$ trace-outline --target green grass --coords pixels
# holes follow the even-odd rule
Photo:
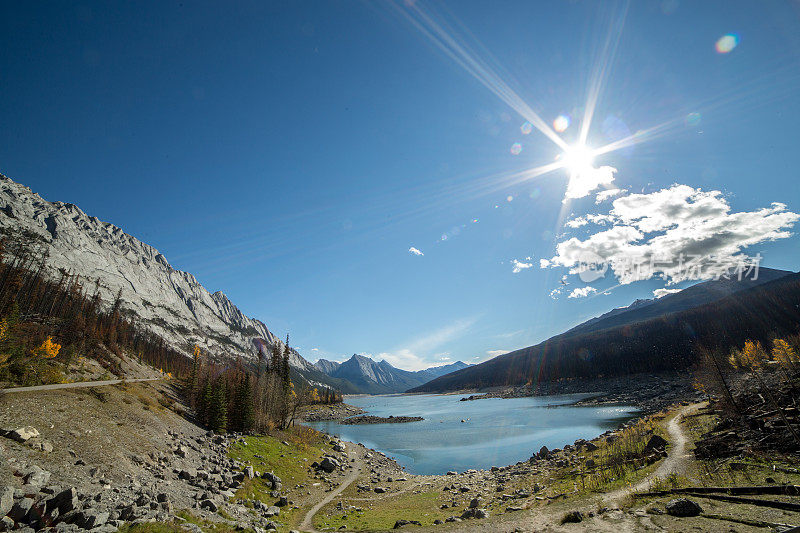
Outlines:
[[[323,442],[321,438],[316,438],[310,444],[300,444],[287,440],[288,446],[282,443],[278,438],[271,436],[247,436],[246,440],[247,446],[238,443],[231,447],[228,456],[245,464],[251,465],[261,473],[271,471],[281,479],[284,488],[290,488],[297,484],[306,482],[308,478],[308,467],[314,461],[320,460],[323,454]],[[243,487],[237,493],[237,497],[251,498],[266,494],[267,500],[271,499],[268,484],[260,479],[253,479],[245,482]]]
[[[373,502],[353,501],[351,505],[361,508],[361,513],[353,510],[341,511],[336,510],[334,501],[316,515],[314,524],[316,528],[337,530],[342,526],[346,525],[348,530],[364,531],[385,530],[391,530],[397,520],[403,519],[420,521],[424,525],[431,525],[436,518],[443,520],[452,514],[460,515],[461,509],[439,509],[439,505],[448,501],[450,497],[445,497],[438,490],[418,493],[407,493],[394,497],[390,496]],[[350,505],[345,499],[343,503],[346,507]]]
[[[186,533],[186,530],[181,528],[182,521],[177,520],[169,522],[152,522],[137,524],[124,524],[118,531],[122,533]],[[232,533],[236,532],[253,533],[252,529],[247,529],[241,530],[234,526],[225,523],[208,521],[196,517],[187,511],[181,511],[176,514],[187,522],[197,525],[206,533]]]
[[[308,466],[314,461],[320,459],[323,453],[324,442],[321,436],[314,436],[309,443],[299,443],[289,438],[285,439],[288,445],[283,444],[281,439],[269,435],[265,436],[249,436],[245,438],[247,446],[237,443],[229,451],[229,456],[243,463],[251,465],[258,471],[263,472],[271,471],[281,478],[284,486],[291,486],[306,480]]]

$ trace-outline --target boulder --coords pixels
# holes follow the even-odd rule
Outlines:
[[[273,506],[266,507],[268,508],[263,512],[264,516],[271,517],[276,516],[280,514],[280,508],[276,506],[273,505]]]
[[[106,524],[109,518],[109,513],[105,511],[101,511],[94,509],[87,509],[79,512],[76,516],[74,523],[83,529],[92,529]]]
[[[590,452],[592,451],[596,451],[599,447],[590,441],[588,441],[583,445],[586,450]]]
[[[646,450],[651,450],[662,449],[667,445],[667,441],[659,435],[655,434],[650,437],[645,447]]]
[[[2,518],[0,518],[0,531],[10,531],[12,530],[14,526],[14,522],[11,518],[6,516],[2,516]]]
[[[75,509],[79,506],[79,501],[77,491],[73,486],[55,495],[46,502],[46,511],[49,512],[53,509],[58,509],[60,514],[62,515]]]
[[[470,501],[469,508],[472,509],[479,508],[482,503],[483,503],[483,499],[480,497],[475,497]]]
[[[677,498],[669,501],[666,505],[666,510],[669,515],[680,517],[687,517],[698,516],[702,511],[700,505],[693,501],[685,498]]]
[[[251,466],[247,466],[244,470],[245,476],[249,479],[253,479],[255,476],[255,472],[253,467]]]
[[[213,500],[209,499],[205,499],[200,502],[200,508],[209,510],[210,511],[214,513],[218,511],[218,507],[217,505]]]
[[[567,512],[561,519],[561,524],[572,523],[578,523],[582,522],[584,518],[582,513],[577,510]]]
[[[419,526],[423,525],[418,521],[414,520],[397,520],[393,527],[393,529],[398,529],[404,526],[409,525],[415,525]]]
[[[32,438],[36,438],[40,436],[40,434],[38,430],[32,426],[26,426],[10,431],[7,435],[8,437],[19,442],[23,443],[27,441]]]
[[[548,458],[550,452],[546,446],[541,446],[540,450],[536,456],[540,459],[547,459],[547,456]]]
[[[5,487],[0,487],[0,516],[5,516],[10,511],[14,504],[14,488],[7,486],[3,486]]]
[[[28,518],[34,503],[33,499],[25,497],[19,500],[12,506],[11,510],[8,514],[15,522],[19,523],[21,522],[26,523],[28,522]]]
[[[191,468],[187,468],[180,471],[178,475],[179,479],[189,480],[193,480],[196,476],[197,474],[195,469]]]
[[[329,457],[325,457],[319,464],[319,468],[327,473],[331,473],[338,468],[340,465],[339,461],[333,458]]]

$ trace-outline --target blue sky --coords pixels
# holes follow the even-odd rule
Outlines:
[[[763,266],[799,270],[798,238],[792,235],[800,207],[798,127],[800,120],[800,9],[796,3],[762,2],[472,2],[244,2],[60,3],[4,3],[0,9],[0,171],[52,200],[67,201],[157,247],[176,268],[193,272],[210,291],[222,290],[248,314],[261,319],[281,337],[287,333],[307,358],[341,359],[358,351],[409,369],[461,360],[472,362],[537,342],[601,312],[694,281],[666,268],[634,282],[617,269],[589,285],[577,277],[573,261],[580,250],[602,248],[605,258],[618,260],[632,249],[656,253],[703,249],[730,262],[760,253]],[[512,175],[553,162],[564,150],[538,129],[522,127],[535,114],[550,131],[557,116],[569,116],[570,126],[558,134],[568,146],[577,143],[592,87],[598,97],[584,144],[593,150],[638,131],[650,131],[625,148],[593,157],[591,169],[607,167],[605,184],[573,182],[586,196],[566,198],[570,172],[564,168],[533,178],[511,179]],[[737,46],[723,54],[714,46],[725,34]],[[619,189],[598,203],[597,192]]]

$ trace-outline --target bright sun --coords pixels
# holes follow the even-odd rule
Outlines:
[[[561,156],[563,167],[569,172],[571,176],[578,176],[591,169],[594,161],[594,152],[586,146],[581,144],[569,146]]]

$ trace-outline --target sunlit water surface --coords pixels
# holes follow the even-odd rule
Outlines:
[[[368,414],[380,416],[422,416],[424,421],[396,424],[342,425],[334,421],[309,422],[312,427],[351,442],[358,442],[380,451],[393,458],[410,472],[417,474],[442,474],[452,470],[483,469],[511,464],[527,459],[542,447],[559,448],[580,438],[590,439],[636,415],[636,408],[629,406],[611,406],[593,407],[572,405],[588,395],[567,395],[506,399],[490,399],[460,402],[460,395],[387,395],[350,397],[345,402],[363,408]]]

